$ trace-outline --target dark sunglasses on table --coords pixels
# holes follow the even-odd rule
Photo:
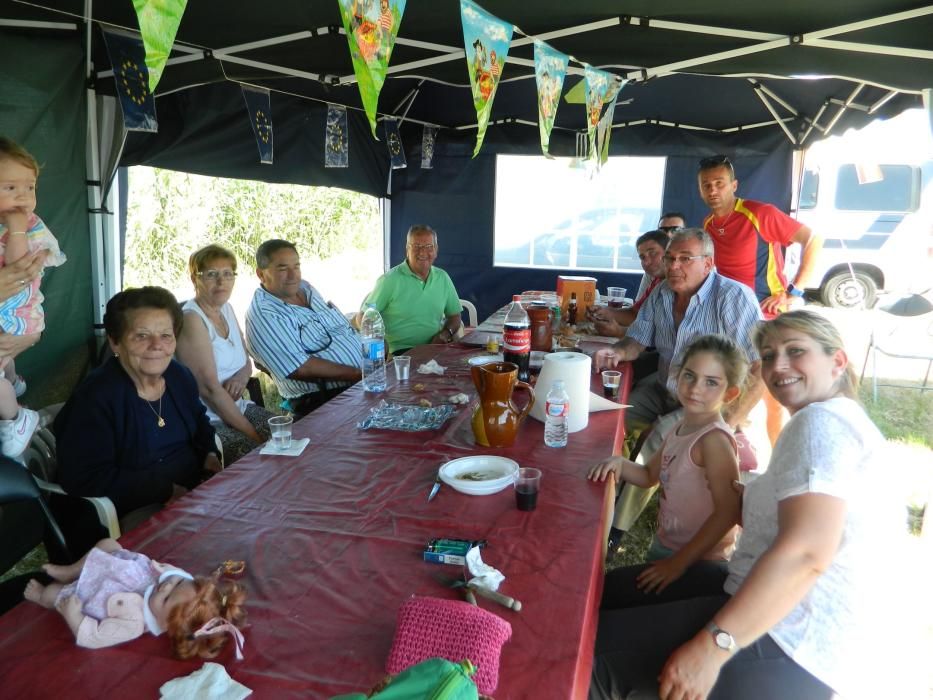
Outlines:
[[[699,167],[700,171],[723,166],[727,167],[731,173],[734,173],[734,168],[728,156],[724,155],[714,155],[716,156],[705,157],[699,161]]]
[[[237,275],[237,273],[231,270],[225,270],[221,271],[213,269],[197,272],[198,276],[211,282],[215,282],[221,279],[227,281],[235,279]]]

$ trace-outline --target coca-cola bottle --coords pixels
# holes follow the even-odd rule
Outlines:
[[[505,361],[515,363],[518,367],[518,381],[528,381],[530,356],[531,337],[530,318],[520,303],[521,295],[514,295],[512,303],[506,315],[504,323],[503,346],[503,356]]]

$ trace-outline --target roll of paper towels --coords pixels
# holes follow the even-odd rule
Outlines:
[[[545,422],[546,398],[555,380],[563,380],[570,404],[568,424],[568,432],[572,433],[586,428],[588,424],[590,387],[591,379],[591,357],[577,352],[558,352],[545,355],[542,368],[535,386],[536,402],[531,411],[532,416],[542,422]]]

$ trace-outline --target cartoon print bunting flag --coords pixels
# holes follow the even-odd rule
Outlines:
[[[587,124],[589,147],[589,158],[597,159],[596,137],[597,127],[601,117],[603,106],[610,101],[614,101],[623,82],[611,73],[594,68],[587,64],[585,68],[585,80]]]
[[[399,128],[398,119],[383,119],[384,128],[386,136],[387,146],[390,156],[392,169],[399,169],[407,167],[407,162],[399,132]]]
[[[437,127],[434,127],[425,125],[423,128],[422,147],[422,154],[421,165],[422,169],[433,169],[433,160],[436,141]]]
[[[273,128],[271,110],[271,102],[269,90],[246,86],[240,86],[247,108],[259,151],[261,164],[273,164]]]
[[[598,156],[597,167],[600,167],[606,163],[608,159],[610,138],[611,138],[613,119],[614,121],[615,100],[610,100],[598,125],[597,132]]]
[[[489,120],[496,90],[501,77],[513,33],[513,26],[493,16],[469,0],[461,0],[461,15],[466,57],[474,104],[477,113],[478,125],[477,137],[473,157],[477,155],[481,147]]]
[[[187,0],[132,0],[135,9],[145,50],[145,61],[149,71],[149,89],[154,93],[170,54],[186,5]]]
[[[568,56],[555,50],[544,42],[538,40],[534,41],[534,53],[535,71],[538,99],[538,119],[542,151],[549,158],[549,137],[552,130],[569,61]]]
[[[372,134],[376,138],[376,122],[378,98],[385,80],[386,73],[405,6],[407,0],[337,0],[363,105],[371,126]]]
[[[145,53],[141,39],[133,34],[115,30],[105,30],[103,34],[113,70],[120,103],[123,114],[125,128],[129,131],[158,132],[158,127],[154,97],[149,88],[149,76],[145,61]]]
[[[329,104],[326,118],[325,139],[325,168],[348,168],[348,145],[347,112],[345,106]]]

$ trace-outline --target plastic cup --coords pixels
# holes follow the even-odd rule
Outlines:
[[[534,511],[536,508],[542,473],[541,470],[534,468],[519,468],[514,485],[517,509],[524,511]]]
[[[624,305],[625,296],[626,292],[626,288],[614,287],[608,287],[607,291],[608,305],[611,308],[622,308]]]
[[[605,370],[601,373],[604,395],[606,398],[615,399],[618,397],[622,375],[620,371],[614,370]]]
[[[411,356],[397,356],[393,358],[393,363],[395,370],[396,379],[400,382],[407,382],[409,379]]]
[[[273,448],[281,451],[286,450],[291,446],[292,435],[293,417],[290,415],[274,416],[268,419],[268,423],[270,428],[271,440]]]

